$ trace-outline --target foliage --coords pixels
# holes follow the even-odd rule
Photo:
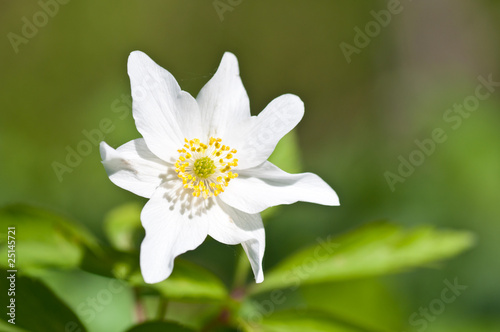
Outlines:
[[[422,266],[441,259],[456,255],[473,244],[473,236],[467,232],[445,231],[438,231],[431,227],[423,227],[410,231],[402,230],[399,226],[384,222],[377,222],[366,226],[335,239],[318,239],[318,244],[290,256],[267,274],[266,283],[254,286],[254,292],[268,291],[276,288],[291,287],[297,287],[302,284],[307,284],[347,280],[386,274],[403,271],[413,267]]]
[[[412,230],[404,230],[399,226],[386,222],[375,222],[337,237],[329,236],[312,246],[291,255],[267,272],[266,280],[261,284],[237,285],[233,288],[228,287],[213,273],[193,263],[178,259],[171,277],[157,284],[144,284],[138,268],[138,259],[135,247],[134,234],[140,231],[139,207],[129,204],[111,211],[105,219],[105,228],[109,243],[101,243],[77,224],[51,212],[28,206],[7,206],[0,211],[2,229],[16,226],[18,253],[20,257],[18,283],[18,297],[23,299],[18,308],[19,327],[29,330],[44,331],[63,331],[67,324],[73,324],[83,331],[91,326],[77,306],[76,313],[50,289],[58,287],[52,283],[45,284],[44,269],[65,271],[87,269],[102,258],[108,263],[105,275],[122,280],[135,294],[133,304],[142,317],[128,331],[152,331],[159,330],[184,331],[205,329],[219,331],[242,329],[249,331],[330,331],[335,332],[382,331],[401,327],[401,322],[385,308],[397,306],[386,288],[372,277],[404,271],[451,257],[473,245],[473,238],[469,232],[436,230],[432,227],[422,227]],[[6,253],[7,243],[2,241],[0,251]],[[91,252],[95,259],[84,259]],[[34,315],[36,320],[27,319],[27,315]]]

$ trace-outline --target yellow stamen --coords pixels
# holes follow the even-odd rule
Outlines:
[[[238,165],[238,159],[234,158],[237,150],[221,143],[223,139],[219,138],[210,137],[207,144],[201,141],[197,138],[190,139],[184,138],[184,147],[178,150],[179,156],[174,165],[178,176],[182,181],[183,187],[192,191],[193,197],[202,197],[205,199],[222,194],[232,179],[236,178],[239,174],[229,171]]]

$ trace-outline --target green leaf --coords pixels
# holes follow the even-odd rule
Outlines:
[[[98,275],[110,278],[126,279],[129,276],[130,272],[139,268],[139,255],[117,251],[109,247],[103,247],[98,253],[87,250],[85,251],[83,259],[80,265],[80,269]]]
[[[76,269],[74,270],[43,270],[37,278],[53,291],[53,292],[75,312],[88,330],[93,331],[121,332],[132,325],[135,318],[133,314],[135,305],[133,291],[125,281],[115,279],[105,278]],[[64,332],[78,332],[78,328],[69,328]]]
[[[177,322],[195,330],[202,330],[203,327],[209,325],[216,320],[218,315],[220,314],[224,307],[225,303],[216,303],[214,302],[206,303],[184,302],[168,301],[168,309],[166,315],[166,319]]]
[[[453,256],[472,246],[474,239],[471,233],[463,231],[437,230],[429,226],[420,227],[411,231],[402,230],[399,226],[383,222],[373,223],[334,239],[328,237],[324,239],[318,239],[318,244],[295,254],[286,259],[267,274],[264,282],[253,287],[253,293],[286,287],[297,287],[302,284],[337,281],[394,273],[402,271]]]
[[[125,279],[130,275],[131,271],[135,271],[139,266],[139,253],[140,243],[144,237],[144,231],[141,224],[140,217],[142,206],[137,203],[134,202],[122,205],[110,211],[104,218],[104,230],[111,246],[104,246],[97,253],[86,249],[80,268],[84,270],[101,276]]]
[[[135,286],[141,286],[154,289],[164,296],[168,299],[185,300],[223,300],[227,298],[227,290],[221,280],[210,272],[192,263],[178,259],[176,259],[173,272],[170,277],[160,283],[150,284],[145,283],[142,276],[138,270],[130,277],[129,282]]]
[[[401,331],[405,323],[403,314],[400,309],[400,304],[378,278],[371,278],[367,279],[353,280],[337,282],[308,285],[301,286],[298,290],[304,306],[311,310],[316,310],[327,313],[342,320],[344,322],[349,322],[352,326],[356,326],[371,331]]]
[[[7,272],[3,271],[0,274],[2,281],[7,287],[3,287],[0,296],[1,303],[10,303],[11,298],[15,298],[15,326],[30,331],[44,332],[65,331],[78,331],[85,332],[86,330],[81,322],[75,314],[48,288],[43,283],[27,277],[16,276],[15,283],[15,295],[9,297],[7,291],[10,286],[6,285]],[[0,318],[5,321],[12,318],[3,313]]]
[[[186,332],[195,331],[179,325],[174,323],[158,321],[153,322],[147,322],[136,326],[126,331],[129,332],[166,332],[164,331],[173,332]]]
[[[0,319],[0,331],[5,332],[26,332],[26,330],[19,327],[16,327],[16,325],[9,323]]]
[[[7,240],[13,240],[8,235],[15,237],[16,267],[26,273],[32,270],[51,267],[64,268],[73,268],[78,266],[83,256],[85,248],[97,249],[96,241],[90,233],[82,227],[56,214],[42,209],[23,205],[12,205],[0,209],[0,255],[6,258],[9,248]],[[8,227],[15,227],[15,234],[7,234]],[[0,266],[7,267],[7,259],[0,261]]]
[[[316,312],[308,310],[289,310],[285,311],[274,313],[257,322],[244,322],[243,325],[246,331],[273,332],[326,332],[365,332],[364,330],[349,326],[338,321],[334,318],[324,313]]]
[[[107,214],[104,220],[104,230],[112,246],[117,250],[129,252],[138,250],[140,242],[144,236],[144,232],[141,225],[140,215],[142,207],[139,203],[132,203],[126,204],[114,209]]]

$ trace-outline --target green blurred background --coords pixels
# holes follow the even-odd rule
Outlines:
[[[270,268],[289,253],[328,234],[337,234],[372,220],[389,219],[406,226],[425,224],[471,230],[477,235],[477,247],[441,266],[382,279],[401,305],[393,311],[404,319],[440,295],[444,279],[457,279],[469,288],[428,326],[427,331],[500,331],[500,264],[499,260],[500,172],[500,87],[454,130],[443,118],[446,111],[475,92],[480,74],[500,83],[500,3],[496,1],[401,1],[402,10],[347,61],[340,47],[342,42],[354,45],[355,27],[362,29],[375,17],[369,12],[388,9],[387,1],[231,1],[221,1],[231,9],[218,14],[213,1],[86,1],[72,0],[60,5],[57,12],[21,43],[11,43],[13,33],[23,38],[23,26],[43,9],[38,1],[0,2],[0,60],[2,119],[0,123],[1,205],[20,202],[42,206],[72,218],[103,238],[102,217],[112,208],[131,201],[143,204],[145,200],[114,186],[103,171],[97,146],[92,145],[91,153],[59,178],[54,170],[54,162],[65,164],[69,148],[74,149],[86,138],[82,131],[98,130],[102,119],[110,119],[113,128],[104,138],[114,148],[138,136],[127,102],[131,92],[125,66],[129,52],[141,49],[175,76],[182,88],[195,96],[215,71],[224,51],[231,51],[238,57],[242,79],[249,95],[253,114],[257,114],[274,98],[285,93],[295,93],[304,100],[307,113],[297,129],[304,170],[317,173],[338,192],[342,206],[334,208],[301,203],[286,207],[266,221],[267,244],[264,269]],[[399,155],[406,159],[417,147],[414,141],[428,139],[436,128],[442,128],[448,136],[393,192],[385,179],[384,172],[398,173]],[[204,266],[229,283],[237,249],[208,240],[199,249],[183,256]],[[125,318],[122,324],[125,328],[131,318]]]

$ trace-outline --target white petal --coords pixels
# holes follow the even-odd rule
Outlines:
[[[131,192],[137,195],[149,198],[162,181],[167,180],[168,169],[172,166],[155,156],[148,148],[143,139],[136,139],[121,146],[115,150],[103,141],[100,145],[100,151],[102,162],[111,181],[118,186]]]
[[[230,244],[237,244],[241,243],[247,255],[253,269],[256,281],[259,283],[263,281],[263,274],[262,263],[265,247],[265,232],[262,220],[259,214],[248,214],[229,206],[219,199],[217,199],[217,203],[226,214],[226,218],[218,219],[213,219],[210,224],[208,232],[210,236],[221,243]]]
[[[198,247],[204,240],[208,233],[209,225],[216,219],[221,218],[225,215],[212,199],[204,200],[194,199],[190,192],[177,183],[174,183],[170,186],[164,184],[159,187],[145,206],[141,214],[141,221],[146,231],[146,235],[141,246],[140,261],[142,274],[146,283],[155,283],[166,279],[172,272],[175,257],[187,251]]]
[[[251,265],[255,277],[256,283],[260,283],[264,281],[264,277],[263,272],[262,263],[265,247],[265,234],[263,229],[256,233],[256,238],[242,243],[242,245],[247,255]]]
[[[244,169],[254,167],[266,161],[272,153],[280,139],[295,127],[300,121],[304,114],[304,105],[300,98],[291,94],[287,94],[276,98],[257,116],[244,121],[233,127],[228,131],[227,136],[223,138],[225,143],[238,151],[236,157],[239,161],[238,169]]]
[[[232,180],[224,192],[219,197],[226,203],[239,210],[249,213],[258,213],[269,207],[282,204],[290,204],[300,201],[310,202],[325,205],[339,205],[339,200],[337,195],[334,190],[317,175],[310,173],[290,174],[283,171],[271,163],[267,162],[257,167],[239,172],[239,177]]]
[[[223,57],[216,73],[202,89],[196,98],[200,109],[203,122],[202,122],[207,131],[207,136],[219,137],[223,136],[226,129],[241,121],[250,117],[250,113],[249,100],[245,89],[240,78],[237,58],[231,53],[226,52]]]
[[[181,90],[174,77],[167,71],[159,66],[145,54],[139,51],[135,51],[130,54],[128,61],[128,73],[130,77],[133,102],[133,114],[138,130],[144,138],[150,150],[163,160],[171,162],[171,158],[176,155],[176,150],[182,147],[184,138],[194,138],[201,135],[201,118],[196,100],[188,93]]]

